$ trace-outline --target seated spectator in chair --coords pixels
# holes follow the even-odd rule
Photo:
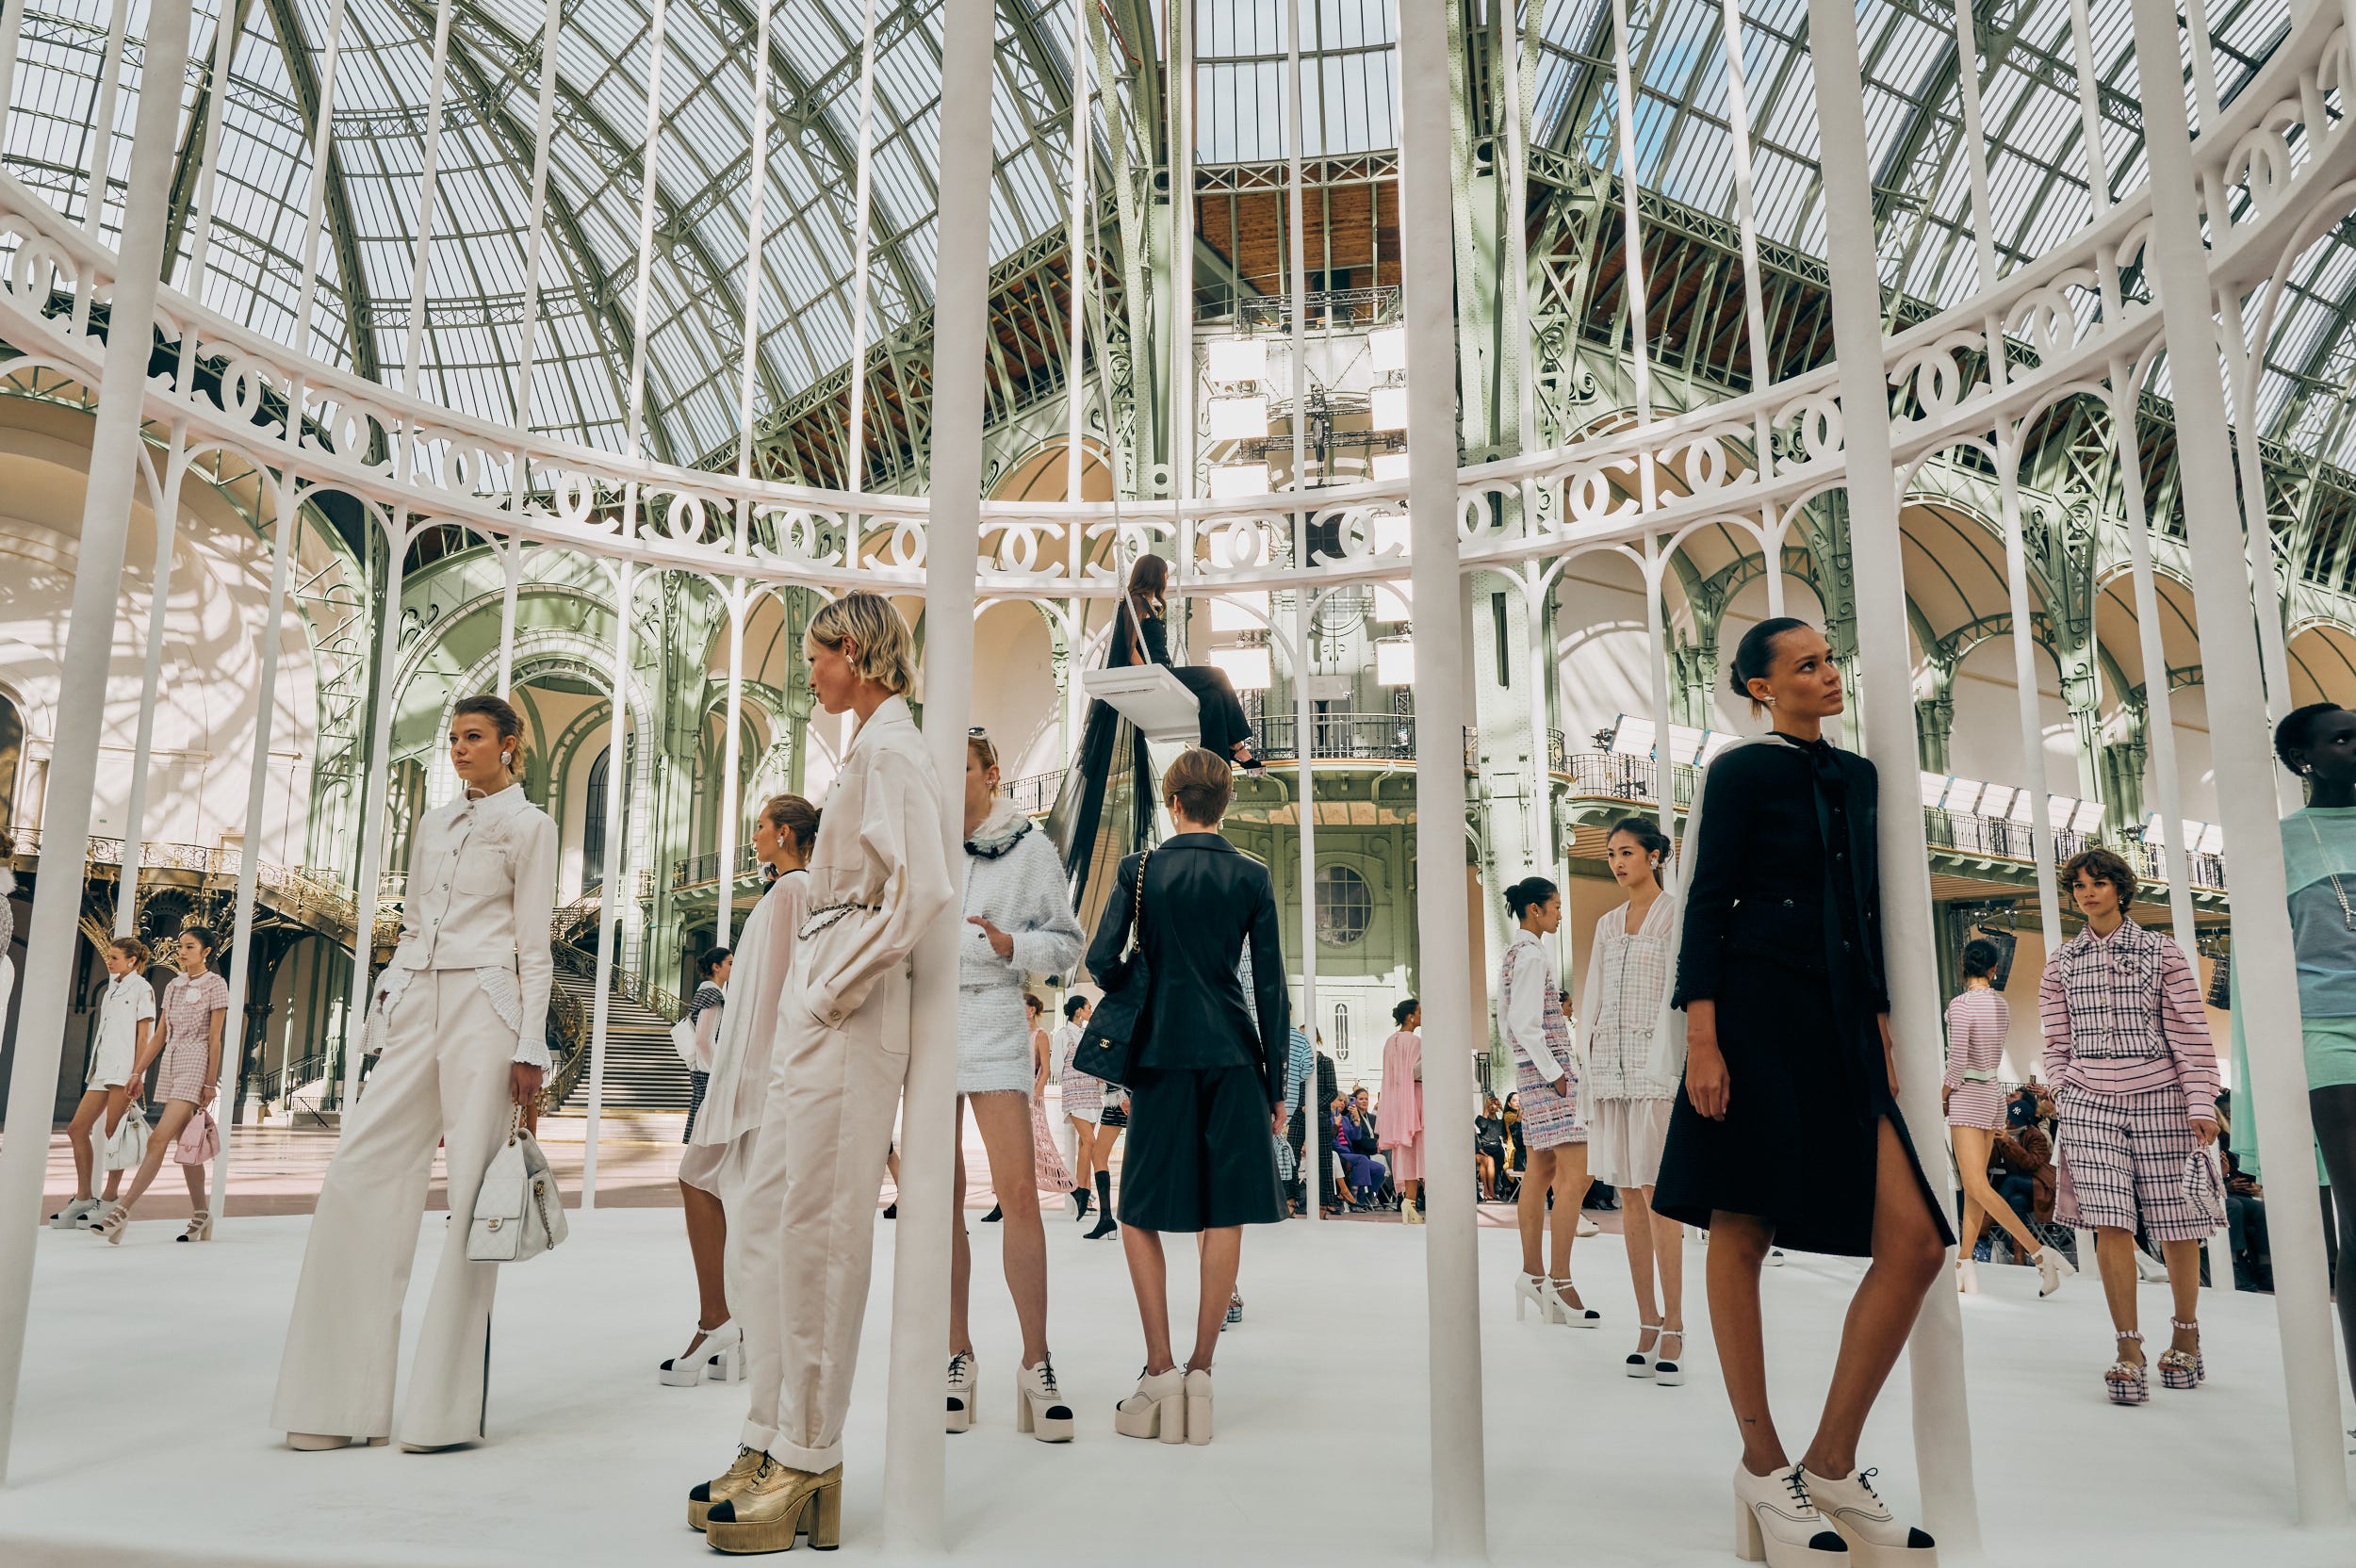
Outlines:
[[[2223,1152],[2227,1219],[2235,1289],[2270,1292],[2273,1288],[2268,1231],[2263,1186],[2241,1169],[2230,1148]]]
[[[1481,1112],[1476,1119],[1476,1154],[1477,1177],[1482,1200],[1498,1201],[1503,1179],[1503,1167],[1506,1156],[1505,1129],[1502,1105],[1493,1094],[1484,1097]]]
[[[2007,1130],[1996,1135],[1991,1143],[1990,1177],[1999,1194],[2037,1231],[2051,1222],[2057,1178],[2053,1166],[2053,1140],[2032,1115],[2036,1100],[2024,1089],[2007,1105]]]
[[[1350,1191],[1352,1206],[1362,1209],[1373,1206],[1387,1177],[1387,1168],[1383,1160],[1358,1149],[1351,1123],[1351,1101],[1336,1094],[1330,1105],[1329,1118],[1331,1148],[1342,1162],[1345,1184]],[[1372,1131],[1369,1123],[1367,1130],[1368,1144],[1371,1149]]]

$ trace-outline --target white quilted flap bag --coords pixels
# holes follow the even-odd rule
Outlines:
[[[515,1113],[511,1116],[510,1131],[487,1168],[475,1202],[467,1247],[468,1259],[479,1262],[520,1262],[558,1246],[566,1238],[568,1225],[548,1157]]]

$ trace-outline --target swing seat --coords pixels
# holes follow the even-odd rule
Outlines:
[[[1082,673],[1083,690],[1092,698],[1105,702],[1128,720],[1154,746],[1193,746],[1199,734],[1198,702],[1194,694],[1166,665],[1149,664],[1087,670]]]

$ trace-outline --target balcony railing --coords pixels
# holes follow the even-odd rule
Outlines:
[[[1311,760],[1413,760],[1415,756],[1416,721],[1413,714],[1332,712],[1310,717]],[[1300,754],[1297,714],[1267,714],[1257,734],[1265,755],[1273,760],[1297,760]]]
[[[1927,808],[1923,811],[1927,844],[1934,850],[2034,864],[2036,857],[2032,824]],[[1571,758],[1568,769],[1574,797],[1644,804],[1654,802],[1655,765],[1649,758],[1589,753]],[[2160,847],[2130,840],[2114,846],[2145,881],[2166,883],[2166,866]],[[2188,856],[2188,877],[2194,888],[2222,893],[2227,890],[2224,860],[2217,855],[2195,853]],[[2101,841],[2096,836],[2059,828],[2053,833],[2056,864]],[[1701,770],[1691,764],[1673,766],[1677,808],[1690,810]]]
[[[355,894],[335,871],[314,867],[288,867],[262,861],[256,869],[257,896],[271,910],[349,944],[357,917]],[[148,842],[141,847],[140,874],[176,873],[193,875],[208,882],[234,882],[240,873],[241,849],[166,842]],[[405,873],[385,873],[381,879],[373,946],[387,949],[399,939],[400,902],[405,891]],[[125,844],[122,838],[91,836],[84,865],[89,868],[122,868]],[[37,826],[16,831],[16,855],[39,862],[42,834]]]
[[[720,855],[715,851],[672,862],[670,886],[673,890],[715,884],[720,878]],[[750,843],[738,845],[736,875],[740,877],[753,874],[759,864]]]
[[[1050,772],[1023,776],[1002,786],[1006,795],[1018,810],[1029,815],[1039,815],[1048,812],[1054,806],[1065,776],[1062,772]]]

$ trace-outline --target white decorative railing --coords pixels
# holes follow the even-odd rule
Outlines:
[[[847,494],[675,467],[531,434],[428,403],[305,357],[166,290],[156,330],[177,367],[150,380],[148,414],[184,428],[191,450],[228,449],[308,488],[348,491],[394,535],[450,522],[665,568],[776,583],[910,589],[921,583],[928,543],[925,498]],[[1843,479],[1848,422],[1833,366],[1689,413],[1460,472],[1457,498],[1461,564],[1495,568],[1725,522],[1774,550],[1792,507]],[[2157,310],[2130,299],[2151,224],[2148,191],[2135,191],[2033,264],[1884,345],[1895,454],[1903,471],[1940,449],[2028,421],[2060,399],[2107,388],[2117,366],[2139,380],[2160,342]],[[1174,546],[1178,586],[1199,592],[1268,589],[1310,575],[1322,582],[1405,576],[1404,480],[1217,501],[983,504],[979,592],[986,597],[1110,596],[1122,556],[1148,546]],[[2303,248],[2356,206],[2356,139],[2325,107],[2326,95],[2356,77],[2337,8],[2314,7],[2195,148],[2216,288],[2239,296],[2281,275]],[[40,367],[95,383],[101,350],[89,307],[108,298],[115,256],[14,178],[0,178],[0,333],[25,354],[6,371]],[[1289,561],[1293,508],[1307,504],[1340,542],[1305,564]],[[2257,324],[2262,335],[2280,286],[2267,288]]]

